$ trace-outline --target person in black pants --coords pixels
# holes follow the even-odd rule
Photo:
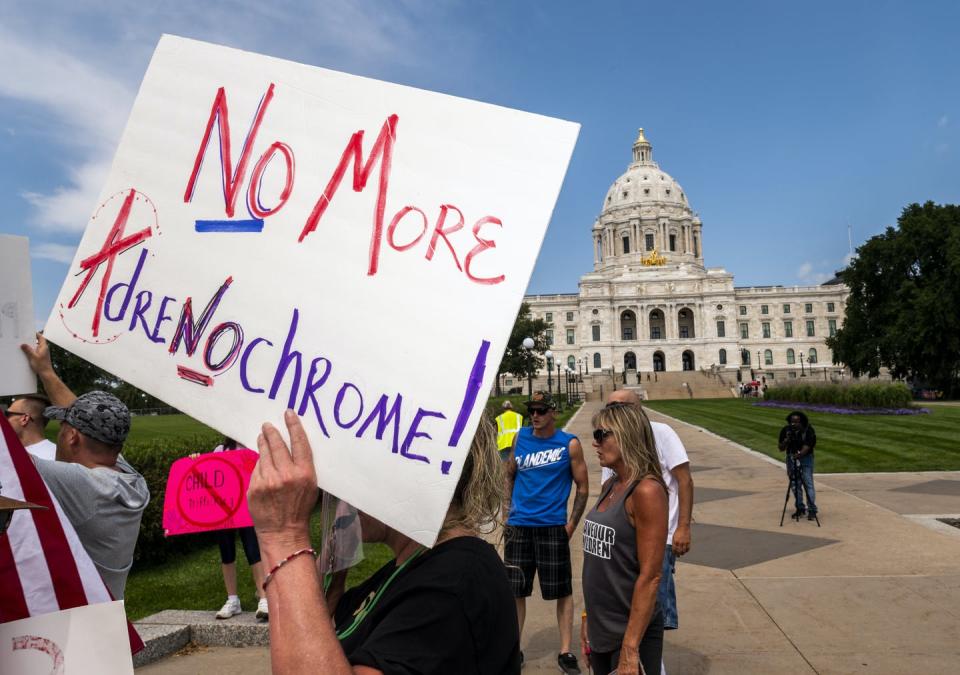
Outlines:
[[[262,588],[264,577],[258,540],[254,528],[250,527],[218,530],[214,533],[219,546],[223,576],[227,597],[225,604],[215,615],[217,619],[227,619],[242,612],[237,587],[236,564],[236,536],[239,535],[246,559],[251,569],[258,599],[256,618],[261,621],[266,621],[269,617],[267,601]],[[215,448],[214,452],[228,451],[237,449],[237,442],[225,436],[223,443]]]

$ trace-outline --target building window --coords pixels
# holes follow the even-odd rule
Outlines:
[[[805,321],[806,329],[806,334],[809,338],[815,336],[815,322],[811,320]]]
[[[717,337],[725,337],[725,322],[721,320],[716,322],[717,333]]]
[[[566,321],[571,323],[574,319],[574,314],[572,311],[568,311],[567,313],[566,311]]]
[[[661,339],[661,330],[659,326],[651,326],[651,339]]]
[[[628,236],[624,236],[622,239],[623,254],[630,254],[630,241]]]
[[[762,305],[761,306],[761,314],[765,315],[769,314],[769,310],[768,305],[764,304]]]
[[[813,307],[812,303],[806,303],[804,307],[805,307],[804,311],[806,312],[804,313],[811,314],[813,311]]]
[[[591,326],[592,330],[592,341],[600,341],[600,325],[595,324]]]
[[[739,308],[739,314],[744,317],[747,313],[747,307],[744,305],[740,305]]]
[[[828,319],[828,332],[830,337],[836,336],[837,328],[837,324],[835,319]]]
[[[689,334],[689,327],[687,326],[680,326],[679,328],[680,338],[681,338],[685,339],[690,337]]]
[[[647,251],[652,251],[655,245],[654,242],[654,234],[648,232],[645,236],[645,247]]]
[[[547,329],[546,332],[546,340],[548,345],[553,345],[554,338],[553,331],[552,329]]]
[[[786,354],[786,358],[787,364],[791,365],[795,364],[795,353],[792,348],[787,350]]]
[[[818,362],[817,357],[817,350],[814,348],[810,348],[808,352],[808,364],[814,364]]]
[[[633,340],[634,338],[633,331],[633,327],[623,327],[623,340]]]
[[[722,365],[726,365],[727,363],[727,353],[725,349],[720,349],[719,352],[719,364]]]
[[[670,234],[669,237],[669,250],[672,251],[676,251],[676,235],[674,234]]]
[[[789,304],[783,304],[783,313],[788,315],[791,311],[791,305]]]
[[[553,315],[552,312],[546,312],[545,315],[545,321],[548,323],[552,323],[553,319]]]
[[[749,350],[745,349],[741,349],[741,361],[742,365],[746,366],[750,366],[750,354]]]
[[[740,323],[740,335],[741,339],[749,339],[749,331],[747,323]]]
[[[770,322],[762,322],[762,336],[765,338],[771,338]]]
[[[794,380],[797,376],[797,373],[794,371],[790,371],[788,374],[789,378],[794,378]]]
[[[601,369],[601,357],[600,353],[594,353],[593,358],[593,367],[597,369]]]
[[[784,321],[784,337],[789,338],[793,338],[792,321]]]
[[[768,366],[773,365],[773,359],[772,350],[768,349],[764,351],[764,365]]]
[[[830,314],[831,313],[835,312],[835,303],[831,302],[827,302],[827,310]]]
[[[575,329],[566,329],[566,342],[569,346],[575,344]]]
[[[568,355],[567,364],[568,368],[572,370],[576,371],[577,368],[576,359],[573,355],[569,356]]]

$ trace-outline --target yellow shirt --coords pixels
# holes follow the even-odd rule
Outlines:
[[[513,410],[508,410],[496,417],[497,429],[497,440],[498,450],[502,451],[508,449],[512,446],[514,438],[523,424],[523,416]]]

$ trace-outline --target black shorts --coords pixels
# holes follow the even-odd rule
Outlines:
[[[553,600],[572,595],[572,571],[569,542],[564,525],[536,527],[510,526],[506,527],[504,559],[514,597],[527,597],[532,594],[534,574],[538,574],[542,596],[544,600]]]

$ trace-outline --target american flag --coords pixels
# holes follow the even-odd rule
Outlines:
[[[23,510],[14,512],[7,532],[0,540],[0,623],[22,619],[90,604],[113,601],[111,595],[57,501],[50,493],[24,447],[5,418],[0,415],[0,489],[4,496],[48,507],[44,510]],[[143,643],[132,625],[128,623],[131,651],[135,653],[143,649]]]

